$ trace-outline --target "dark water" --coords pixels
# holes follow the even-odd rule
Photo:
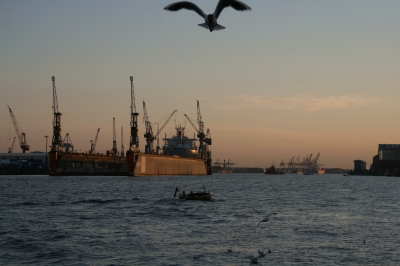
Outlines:
[[[390,177],[345,177],[341,175],[317,175],[311,176],[295,175],[273,176],[258,174],[214,174],[213,176],[193,177],[59,177],[37,176],[0,176],[0,265],[48,265],[52,264],[73,265],[250,265],[249,256],[257,256],[257,250],[273,251],[259,261],[259,265],[400,265],[400,178]],[[174,189],[201,191],[203,183],[213,194],[214,200],[210,202],[186,201],[173,198]],[[270,211],[279,212],[266,223],[261,223],[257,231],[253,233],[258,222]]]

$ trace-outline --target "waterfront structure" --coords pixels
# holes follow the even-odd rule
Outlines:
[[[47,163],[47,153],[37,151],[29,153],[0,153],[0,175],[35,175],[48,174]]]
[[[46,165],[46,162],[47,154],[43,152],[35,151],[37,152],[25,153],[0,153],[0,165],[5,166],[13,166],[17,167],[25,165],[28,166],[28,165],[36,167],[41,167]]]
[[[60,118],[61,114],[58,110],[57,96],[54,75],[53,78],[53,136],[52,147],[49,153],[49,175],[100,175],[119,176],[123,175],[134,176],[165,175],[211,175],[211,152],[209,146],[211,143],[211,137],[208,128],[206,134],[204,134],[204,124],[201,117],[199,102],[197,100],[198,126],[198,134],[199,142],[198,151],[191,149],[188,151],[181,152],[182,148],[189,148],[177,142],[184,140],[184,131],[179,129],[176,138],[168,139],[164,139],[171,144],[164,147],[168,152],[167,156],[158,154],[158,144],[155,152],[152,143],[157,138],[160,131],[154,136],[147,116],[147,111],[145,111],[146,130],[145,137],[147,141],[145,153],[141,152],[139,148],[139,144],[137,120],[138,114],[136,110],[133,83],[133,77],[130,77],[131,85],[131,132],[129,149],[126,153],[126,156],[121,156],[117,151],[115,127],[114,122],[113,149],[106,154],[84,153],[79,153],[71,149],[66,149],[66,140],[62,141],[61,134],[61,125]],[[190,140],[191,148],[196,147]],[[178,154],[174,153],[177,149],[180,153]],[[175,112],[170,115],[169,120]]]
[[[354,160],[354,167],[353,174],[360,175],[366,174],[367,170],[366,167],[367,163],[365,161],[361,160]]]
[[[373,162],[370,171],[372,175],[400,176],[400,144],[378,144],[378,154],[373,157]]]

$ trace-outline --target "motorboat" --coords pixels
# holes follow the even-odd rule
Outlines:
[[[187,193],[184,191],[178,195],[180,199],[193,200],[210,201],[212,198],[212,196],[210,192],[206,192],[205,188],[204,188],[204,192],[193,192]],[[174,194],[174,198],[176,198],[177,193],[181,191],[177,187]],[[202,186],[204,187],[204,185]]]

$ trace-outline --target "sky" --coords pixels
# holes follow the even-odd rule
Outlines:
[[[253,9],[242,13],[231,8],[224,9],[217,21],[227,29],[212,32],[197,26],[205,21],[193,11],[185,10],[170,12],[162,9],[174,1],[166,0],[87,0],[83,1],[37,0],[0,0],[0,111],[0,152],[7,152],[15,133],[8,109],[9,105],[24,132],[31,151],[46,151],[45,135],[49,136],[48,147],[52,137],[52,75],[55,79],[63,135],[69,134],[76,150],[86,152],[100,127],[96,151],[103,152],[112,148],[113,134],[113,120],[115,116],[118,150],[121,145],[121,127],[123,127],[123,143],[126,152],[129,144],[130,106],[130,76],[133,76],[136,109],[139,113],[140,147],[144,151],[143,100],[150,122],[163,124],[166,116],[178,110],[160,135],[171,137],[175,132],[175,125],[186,125],[186,136],[192,137],[195,131],[185,119],[184,114],[196,121],[198,99],[204,124],[211,132],[213,161],[230,159],[237,166],[264,167],[299,157],[320,153],[319,163],[328,168],[353,168],[353,161],[359,159],[371,164],[380,144],[400,144],[400,1],[396,0],[301,0],[242,0]],[[217,4],[216,0],[191,0],[208,14],[213,13]],[[21,152],[17,144],[12,151]]]

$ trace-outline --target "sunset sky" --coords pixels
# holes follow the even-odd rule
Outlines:
[[[185,10],[170,12],[162,9],[175,0],[154,0],[150,1],[128,0],[111,1],[99,0],[44,1],[0,0],[0,120],[0,152],[6,152],[16,134],[8,110],[9,105],[25,133],[31,151],[45,151],[45,135],[52,136],[52,84],[51,77],[55,75],[59,109],[62,113],[62,131],[69,134],[76,149],[83,152],[90,149],[90,140],[94,139],[97,129],[101,128],[96,151],[103,152],[112,148],[112,121],[116,119],[118,150],[121,145],[121,125],[124,129],[124,147],[127,151],[129,144],[130,102],[130,76],[133,76],[137,109],[139,113],[140,147],[144,151],[144,130],[142,101],[145,101],[150,122],[156,123],[176,109],[177,113],[160,135],[173,136],[175,124],[185,124],[183,113],[196,120],[196,101],[199,100],[205,128],[209,128],[213,139],[212,152],[213,160],[231,160],[239,166],[264,167],[282,160],[288,162],[293,156],[302,158],[307,155],[321,153],[319,161],[325,167],[353,168],[353,160],[360,159],[370,165],[380,143],[400,144],[400,0],[301,0],[242,0],[253,9],[247,12],[239,12],[231,8],[224,9],[217,21],[227,29],[212,32],[197,26],[205,21],[193,11]],[[191,0],[208,14],[214,12],[218,0]],[[187,121],[185,134],[192,138],[195,131]],[[13,152],[21,152],[17,144]]]

